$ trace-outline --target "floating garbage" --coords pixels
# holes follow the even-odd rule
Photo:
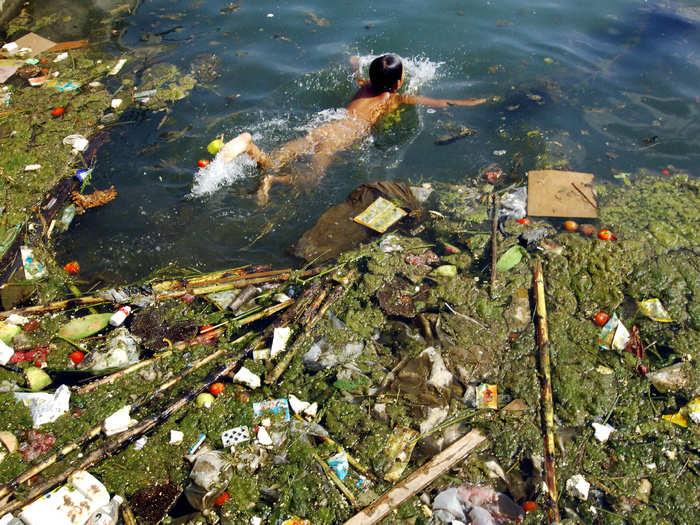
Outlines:
[[[434,498],[432,506],[433,516],[440,523],[467,523],[482,525],[493,525],[497,523],[507,523],[520,521],[524,514],[523,509],[504,493],[496,492],[493,488],[486,486],[478,486],[466,484],[458,487],[452,487],[442,491]]]
[[[395,223],[408,214],[408,213],[383,197],[378,197],[369,207],[352,219],[356,222],[374,230],[380,233],[384,233],[390,227]]]
[[[14,397],[28,407],[32,418],[34,428],[41,426],[43,424],[53,422],[69,410],[70,394],[70,389],[65,385],[60,385],[53,394],[40,392],[32,393],[15,393]]]
[[[240,426],[224,431],[221,436],[222,444],[226,449],[240,443],[245,442],[250,440],[250,434],[249,430],[247,426]]]
[[[484,384],[479,385],[476,390],[476,406],[480,409],[489,409],[498,410],[498,388],[496,384]]]
[[[674,321],[663,306],[661,302],[658,298],[653,298],[642,301],[638,303],[639,308],[642,313],[651,319],[658,322],[669,323]]]
[[[289,421],[290,417],[289,406],[287,399],[277,399],[273,400],[269,400],[253,403],[253,408],[254,420],[258,423],[262,423],[266,426],[269,426],[273,424]]]
[[[581,500],[586,501],[588,497],[590,488],[590,484],[582,475],[578,474],[568,479],[566,483],[566,491],[570,496]]]
[[[601,424],[593,421],[592,426],[594,429],[594,436],[598,441],[602,442],[606,442],[609,438],[612,433],[617,430],[609,424]]]
[[[138,422],[130,417],[131,405],[125,405],[104,420],[102,427],[106,436],[110,436],[127,430],[131,426]]]
[[[335,473],[341,481],[346,478],[349,470],[349,464],[347,454],[343,452],[341,452],[334,455],[328,459],[327,463]]]
[[[90,142],[82,135],[76,134],[71,135],[67,136],[63,139],[63,144],[71,146],[74,153],[82,152],[86,150]]]
[[[80,470],[73,473],[68,479],[68,483],[57,490],[48,493],[23,509],[18,517],[27,525],[45,525],[49,522],[53,525],[68,525],[85,524],[92,514],[101,508],[109,504],[110,498],[109,493],[102,483],[86,471]]]
[[[196,509],[200,510],[211,506],[214,500],[225,490],[233,475],[232,466],[221,451],[215,451],[207,450],[197,454],[189,477],[190,481],[184,491],[187,501]]]
[[[603,349],[624,350],[630,338],[630,333],[618,318],[615,312],[603,327],[599,335],[598,346]]]
[[[399,480],[407,466],[419,435],[416,430],[396,424],[385,448],[385,454],[389,460],[388,467],[384,475],[385,480],[391,482],[395,482]]]

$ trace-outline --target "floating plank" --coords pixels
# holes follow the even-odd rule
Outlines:
[[[423,489],[478,447],[486,442],[486,438],[478,429],[474,429],[467,434],[435,456],[425,464],[397,484],[388,492],[357,514],[344,523],[344,525],[371,525],[380,521],[394,509]]]

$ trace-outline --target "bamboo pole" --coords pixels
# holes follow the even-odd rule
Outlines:
[[[359,509],[359,505],[353,493],[349,490],[332,469],[332,468],[318,456],[316,452],[313,452],[312,455],[327,476],[338,488],[348,500],[355,509]]]
[[[0,509],[0,515],[12,512],[31,503],[36,498],[51,490],[57,485],[67,479],[73,472],[85,469],[99,462],[115,453],[127,444],[152,429],[189,403],[212,384],[222,379],[238,367],[239,363],[243,356],[248,354],[250,350],[246,349],[241,356],[225,365],[205,378],[199,387],[190,391],[179,398],[160,413],[144,420],[125,432],[121,433],[101,447],[87,455],[82,461],[40,484],[34,487],[23,497],[7,504]],[[249,345],[250,349],[257,344],[259,337]]]
[[[477,429],[474,429],[431,459],[404,479],[400,481],[388,492],[383,495],[370,505],[344,523],[344,525],[371,525],[380,521],[389,514],[392,510],[423,489],[478,447],[486,441],[486,437]]]
[[[109,301],[99,297],[88,296],[58,301],[47,304],[15,309],[4,311],[0,311],[0,319],[8,318],[11,314],[26,315],[39,314],[71,308],[109,303]]]
[[[541,262],[536,259],[533,270],[533,281],[535,304],[535,314],[541,383],[541,399],[543,424],[545,432],[544,447],[545,474],[550,503],[548,510],[549,519],[550,523],[556,523],[560,521],[555,465],[554,418],[551,376],[550,346],[548,332],[543,273]]]
[[[94,426],[84,434],[65,445],[57,452],[46,458],[0,488],[0,499],[8,494],[18,486],[55,463],[61,460],[80,446],[96,437],[100,434],[102,427],[102,421]],[[169,388],[176,384],[188,375],[198,369],[225,353],[228,348],[222,348],[191,364],[179,374],[171,378],[140,400],[135,401],[131,406],[134,411],[147,403]],[[231,343],[236,344],[241,342],[250,336],[253,332],[248,332]]]
[[[339,284],[326,296],[326,288],[323,288],[319,296],[327,297],[325,302],[318,310],[315,315],[311,314],[303,332],[296,340],[292,346],[285,354],[275,367],[265,378],[265,384],[271,384],[277,381],[289,366],[302,345],[302,342],[309,333],[313,327],[326,312],[330,306],[346,292],[354,281],[355,274],[354,271],[349,274],[345,285]],[[302,316],[302,325],[304,319],[307,318],[307,312],[315,310],[315,305],[321,302],[315,299]]]
[[[492,211],[491,236],[491,254],[490,277],[490,295],[492,299],[495,297],[496,276],[496,269],[498,250],[498,219],[499,201],[497,195],[492,195]]]

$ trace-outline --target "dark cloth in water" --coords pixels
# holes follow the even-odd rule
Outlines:
[[[319,218],[315,226],[306,232],[290,250],[293,255],[319,263],[333,259],[344,251],[355,248],[362,243],[378,237],[378,233],[353,221],[353,218],[362,212],[380,196],[392,201],[412,211],[418,209],[420,205],[412,193],[408,185],[400,181],[380,181],[361,185],[351,192],[344,202],[330,208]]]

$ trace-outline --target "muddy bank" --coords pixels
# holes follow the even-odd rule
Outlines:
[[[698,501],[698,425],[686,416],[687,428],[662,418],[681,412],[698,393],[698,235],[699,183],[684,174],[662,179],[638,174],[628,187],[599,186],[600,220],[618,239],[607,241],[562,229],[562,225],[536,220],[526,226],[507,220],[498,256],[517,244],[520,234],[547,227],[552,233],[511,268],[500,272],[493,293],[489,285],[489,237],[482,185],[436,187],[429,205],[434,212],[416,224],[409,219],[396,231],[340,257],[327,273],[271,272],[262,267],[204,276],[178,275],[167,269],[137,287],[101,294],[106,303],[92,308],[109,314],[120,304],[130,303],[134,310],[121,333],[112,327],[80,341],[55,337],[71,318],[88,314],[85,308],[27,317],[40,324],[7,340],[17,349],[48,348],[47,354],[14,364],[22,370],[43,361],[55,384],[74,384],[68,413],[36,430],[54,435],[57,442],[32,462],[40,461],[97,425],[122,406],[131,405],[136,425],[152,420],[189,392],[192,400],[144,433],[126,441],[101,461],[87,467],[111,493],[122,494],[138,508],[144,491],[173,493],[162,509],[191,482],[188,452],[204,436],[201,447],[222,451],[229,469],[209,496],[229,495],[197,513],[181,496],[169,513],[180,523],[244,523],[257,516],[269,524],[297,516],[318,523],[342,523],[470,429],[480,429],[489,442],[394,511],[385,523],[430,523],[438,491],[461,484],[490,486],[509,495],[519,505],[534,501],[539,505],[523,517],[526,524],[546,521],[548,495],[542,490],[543,444],[536,345],[530,297],[533,259],[543,261],[551,343],[557,473],[562,517],[569,523],[693,523]],[[89,370],[125,333],[137,337],[129,344],[144,366],[86,392],[76,383],[97,373]],[[25,385],[21,371],[0,370],[4,392],[0,397],[7,427],[21,442],[30,440],[31,414],[10,392]],[[622,349],[599,349],[599,328],[592,319],[599,310],[617,315],[645,346],[643,355]],[[88,441],[15,491],[15,501],[30,493],[33,487],[83,460],[108,441],[101,436]],[[342,492],[321,466],[341,450],[352,458]],[[32,464],[18,450],[0,462],[0,479],[7,484]],[[317,406],[307,413],[295,403],[281,412],[255,414],[260,402],[282,399],[285,407],[292,396]],[[673,322],[656,322],[640,311],[638,302],[657,297]],[[289,340],[279,355],[270,357],[275,326],[292,328]],[[258,288],[234,315],[226,303],[253,282]],[[249,438],[224,449],[224,432],[246,426]],[[654,373],[669,367],[682,370],[681,379],[665,387]],[[195,393],[212,383],[222,383],[208,405],[194,402]],[[606,441],[597,440],[593,423],[614,428]],[[398,448],[405,456],[394,457],[390,445],[401,434],[410,436]],[[77,366],[70,359],[77,345],[87,357]],[[585,498],[574,482],[578,474],[590,486]],[[183,433],[173,445],[171,431]],[[153,524],[163,515],[141,519]]]

